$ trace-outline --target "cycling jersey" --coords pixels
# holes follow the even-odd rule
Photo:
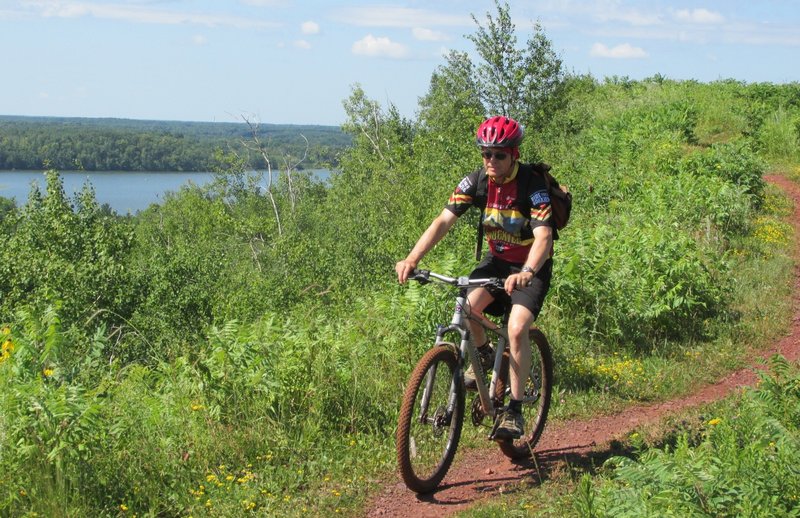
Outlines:
[[[541,226],[551,226],[551,207],[549,194],[544,179],[539,175],[534,174],[528,182],[528,192],[518,196],[518,185],[519,163],[516,163],[510,175],[499,185],[489,177],[486,194],[486,205],[483,218],[483,224],[487,242],[492,255],[499,259],[512,263],[520,264],[525,262],[534,240],[532,229]],[[462,180],[451,195],[446,208],[457,216],[461,217],[474,203],[480,170],[471,173]],[[524,204],[517,201],[523,199],[529,200]]]

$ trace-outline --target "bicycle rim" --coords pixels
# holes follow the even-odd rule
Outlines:
[[[418,363],[411,375],[402,402],[396,439],[399,472],[408,488],[419,493],[426,493],[436,489],[451,465],[460,437],[464,413],[464,392],[463,383],[459,383],[455,390],[455,400],[452,409],[448,410],[451,388],[457,367],[456,354],[445,345],[429,350]],[[426,408],[422,408],[421,404],[426,396],[430,397]]]
[[[544,429],[552,396],[553,376],[553,363],[551,350],[547,340],[540,330],[534,328],[530,332],[532,355],[532,361],[530,375],[526,383],[523,405],[523,415],[525,424],[523,437],[514,441],[500,441],[499,445],[503,453],[508,457],[514,459],[532,457],[533,449],[539,440]]]

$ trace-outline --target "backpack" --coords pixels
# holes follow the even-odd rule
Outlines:
[[[528,195],[530,180],[535,173],[543,176],[550,197],[552,214],[551,215],[554,231],[554,239],[558,239],[558,231],[564,228],[568,223],[572,206],[572,195],[566,186],[561,186],[555,178],[549,172],[551,168],[547,163],[536,163],[530,164],[520,163],[518,175],[524,172],[523,176],[518,176],[517,199],[514,203],[522,213],[530,213],[531,204]],[[483,225],[484,213],[487,200],[488,177],[485,173],[485,169],[481,168],[478,175],[477,191],[472,204],[480,209],[480,216],[478,222],[478,232],[476,248],[476,260],[480,260],[483,240]],[[525,193],[522,197],[519,193]]]

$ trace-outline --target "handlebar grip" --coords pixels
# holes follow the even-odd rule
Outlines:
[[[411,275],[407,278],[410,280],[414,280],[423,284],[430,282],[430,270],[418,269],[414,269]]]

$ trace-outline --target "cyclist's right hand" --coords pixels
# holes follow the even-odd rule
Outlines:
[[[407,259],[403,259],[397,263],[395,269],[397,273],[398,277],[398,281],[401,285],[406,282],[417,266],[417,262]]]

